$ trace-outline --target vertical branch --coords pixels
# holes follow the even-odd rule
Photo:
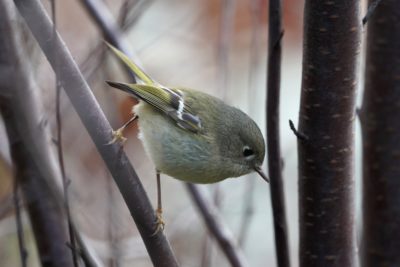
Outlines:
[[[167,240],[162,232],[152,235],[155,230],[155,223],[156,219],[154,211],[139,179],[135,171],[129,161],[120,144],[105,145],[111,141],[111,134],[112,130],[108,122],[76,65],[58,33],[52,41],[52,25],[40,1],[36,0],[27,1],[19,0],[14,0],[17,7],[53,68],[55,71],[55,60],[52,51],[56,49],[58,62],[61,67],[57,74],[66,93],[90,135],[106,165],[113,177],[126,203],[137,226],[152,261],[155,266],[178,266],[175,257]]]
[[[354,0],[318,1],[306,0],[305,4],[302,88],[299,124],[299,131],[310,139],[298,141],[299,157],[299,205],[300,227],[300,266],[304,267],[321,266],[355,266],[355,262],[354,199],[354,131],[356,86],[358,81],[357,72],[360,41],[361,19],[359,15],[360,1]]]
[[[363,141],[363,220],[362,265],[366,267],[378,266],[400,266],[400,255],[397,251],[400,247],[400,179],[399,159],[400,155],[400,122],[399,118],[400,110],[400,10],[398,0],[386,0],[381,2],[368,22],[367,39],[367,52],[365,72],[365,88],[362,106],[360,113]],[[369,1],[371,6],[376,1]]]
[[[268,62],[267,85],[267,108],[266,112],[267,124],[267,138],[268,164],[270,181],[271,198],[274,224],[275,244],[276,249],[277,261],[279,267],[286,267],[290,266],[290,262],[287,225],[282,173],[282,161],[280,147],[279,115],[280,97],[281,54],[281,41],[283,36],[282,21],[282,9],[280,0],[269,0],[269,39]]]
[[[55,75],[55,79],[56,99],[55,98],[56,106],[56,118],[57,140],[57,151],[59,164],[63,187],[64,207],[67,219],[69,239],[70,244],[72,248],[71,251],[74,267],[78,267],[78,259],[76,251],[76,247],[75,236],[73,231],[70,211],[69,200],[69,189],[68,191],[69,184],[66,177],[64,162],[62,140],[62,133],[61,110],[60,106],[61,98],[61,85],[57,75]],[[51,0],[51,9],[53,25],[53,38],[57,37],[56,36],[57,25],[56,20],[56,5],[55,0]],[[59,69],[59,65],[57,59],[57,54],[55,53],[55,49],[53,49],[54,56],[55,60],[55,68]]]

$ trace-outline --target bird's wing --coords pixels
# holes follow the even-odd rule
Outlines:
[[[179,90],[170,89],[161,85],[155,81],[148,75],[127,56],[121,51],[110,44],[106,43],[117,57],[129,68],[133,71],[138,78],[143,81],[144,85],[138,84],[130,84],[106,81],[111,86],[117,88],[129,93],[142,100],[164,113],[175,121],[176,121],[177,125],[192,132],[198,132],[201,128],[201,123],[199,118],[191,109],[188,104],[184,102],[184,97]]]
[[[129,84],[116,82],[106,81],[111,86],[117,88],[133,95],[137,98],[149,104],[173,119],[180,127],[195,133],[199,132],[201,128],[201,123],[199,117],[191,110],[190,106],[185,103],[182,93],[179,91],[152,85]]]
[[[117,57],[129,68],[133,71],[138,78],[144,83],[144,85],[136,84],[131,84],[111,82],[106,82],[111,86],[120,89],[133,95],[151,105],[165,114],[177,122],[177,125],[192,132],[198,132],[201,128],[201,123],[198,117],[185,102],[182,93],[178,90],[170,89],[161,85],[155,81],[148,75],[127,56],[120,50],[108,43],[106,43]]]

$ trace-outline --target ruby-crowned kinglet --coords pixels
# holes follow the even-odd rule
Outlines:
[[[139,136],[144,146],[146,152],[153,161],[158,171],[183,181],[197,183],[214,183],[230,177],[236,177],[256,171],[268,182],[268,179],[261,169],[265,153],[265,144],[261,131],[255,122],[247,115],[238,109],[228,105],[215,97],[199,91],[185,88],[171,88],[163,86],[156,82],[146,74],[124,54],[113,46],[109,45],[111,49],[138,77],[145,84],[131,84],[107,81],[109,85],[124,91],[139,99],[140,103],[133,108],[133,112],[139,117]]]

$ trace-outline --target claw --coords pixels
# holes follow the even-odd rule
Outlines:
[[[119,142],[123,144],[127,139],[127,138],[123,136],[123,131],[124,127],[122,127],[114,131],[113,129],[112,133],[113,139],[108,143],[106,144],[108,145],[115,144],[113,143]]]
[[[162,211],[161,209],[157,209],[156,212],[156,229],[154,233],[151,235],[153,236],[159,233],[159,232],[164,230],[165,224],[165,223],[162,217]]]

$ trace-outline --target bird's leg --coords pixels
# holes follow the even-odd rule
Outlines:
[[[153,235],[157,234],[158,232],[163,230],[165,225],[165,224],[162,217],[162,209],[161,192],[161,188],[160,171],[156,170],[157,184],[157,200],[156,219],[156,230],[154,234]]]
[[[113,129],[112,133],[113,139],[107,144],[112,144],[118,141],[122,143],[123,143],[128,139],[123,136],[123,130],[130,124],[138,118],[137,114],[136,116],[135,114],[134,116],[130,118],[127,122],[118,129],[114,131]]]

